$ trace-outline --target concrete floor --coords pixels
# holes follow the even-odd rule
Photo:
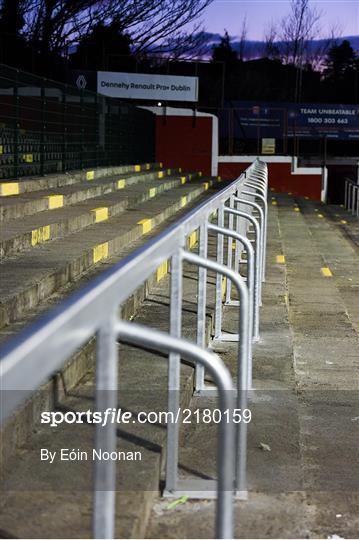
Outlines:
[[[358,421],[359,252],[356,243],[358,227],[340,208],[328,208],[303,199],[273,194],[275,206],[270,204],[266,282],[264,286],[261,313],[261,341],[254,346],[254,390],[251,395],[252,422],[249,428],[248,455],[248,500],[235,502],[235,536],[239,538],[326,538],[335,535],[347,538],[357,537],[359,532]],[[16,455],[10,477],[13,493],[3,493],[0,508],[0,527],[19,538],[90,538],[92,502],[90,469],[80,466],[74,471],[67,466],[54,468],[52,477],[38,463],[38,449],[43,446],[76,447],[92,444],[92,432],[85,425],[80,431],[57,428],[56,435],[38,431]],[[143,449],[144,461],[141,468],[122,468],[116,507],[116,537],[149,538],[213,538],[214,524],[214,501],[191,501],[167,510],[169,502],[156,495],[163,463],[164,425],[131,427],[119,437],[121,446]],[[164,360],[147,352],[131,353],[128,347],[120,350],[119,387],[129,393],[120,392],[121,404],[132,410],[163,410],[166,406],[165,384],[167,369]],[[180,477],[215,477],[216,427],[207,425],[188,426],[181,432]],[[135,320],[168,330],[168,278],[164,278],[142,306]],[[186,267],[184,285],[183,334],[194,340],[196,319],[195,306],[196,272]],[[93,373],[91,371],[71,393],[65,397],[61,405],[82,410],[93,390]],[[234,374],[236,369],[237,344],[220,344],[217,349]],[[225,307],[224,331],[236,331],[238,309]],[[192,369],[185,365],[182,371],[182,394],[187,395],[192,385]],[[194,398],[190,403],[192,408],[213,406],[215,400]],[[156,388],[156,395],[144,392],[144,388]],[[285,255],[284,265],[277,262],[277,255]],[[322,268],[329,268],[331,276],[325,278]],[[213,287],[208,308],[213,304]]]
[[[359,533],[359,463],[358,443],[359,405],[358,399],[359,349],[359,251],[356,243],[358,224],[350,220],[341,208],[328,208],[310,201],[272,193],[268,234],[267,273],[261,312],[261,340],[254,347],[254,391],[250,399],[253,418],[249,428],[248,455],[248,501],[235,501],[235,537],[240,538],[356,538]],[[208,538],[214,535],[214,501],[188,501],[168,510],[169,501],[159,498],[152,510],[146,538]],[[183,431],[180,458],[180,477],[215,477],[216,426],[201,425],[187,425]],[[222,357],[235,373],[236,346],[221,344]],[[227,307],[225,314],[225,330],[232,331],[236,326],[236,309]],[[192,408],[213,406],[213,399],[194,398]],[[284,264],[277,264],[277,255],[285,255]],[[265,443],[270,450],[263,450],[261,443]]]

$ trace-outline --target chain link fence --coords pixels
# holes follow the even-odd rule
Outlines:
[[[155,161],[155,119],[152,113],[115,99],[105,97],[96,93],[37,76],[0,64],[0,179],[32,175],[40,175],[77,169],[145,162]]]

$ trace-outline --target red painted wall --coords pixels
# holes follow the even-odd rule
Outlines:
[[[192,171],[202,171],[204,175],[211,175],[212,151],[212,118],[185,116],[157,116],[156,121],[156,162],[163,162],[165,167],[181,167],[185,170]]]
[[[275,191],[287,193],[289,192],[299,196],[306,196],[315,200],[320,200],[321,196],[321,175],[315,174],[311,175],[291,174],[291,163],[268,163],[269,187],[273,188]],[[238,177],[251,163],[218,163],[218,174],[224,179],[232,180]]]

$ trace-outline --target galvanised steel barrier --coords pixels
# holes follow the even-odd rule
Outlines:
[[[247,393],[252,384],[251,369],[251,346],[253,338],[258,338],[257,332],[260,285],[264,275],[266,222],[267,214],[264,196],[267,186],[267,167],[257,159],[238,179],[204,202],[166,230],[126,257],[82,290],[73,295],[42,319],[21,333],[5,345],[0,365],[0,383],[2,403],[0,420],[3,424],[11,413],[44,382],[63,366],[67,359],[93,336],[97,335],[96,410],[101,411],[117,406],[118,339],[139,347],[150,348],[168,354],[168,411],[176,413],[179,409],[181,357],[191,361],[196,365],[195,390],[200,395],[213,390],[204,386],[204,370],[209,370],[217,387],[220,411],[233,410],[235,394],[236,408],[247,409]],[[233,538],[233,497],[245,498],[247,493],[246,467],[247,425],[242,422],[235,426],[222,415],[218,435],[217,480],[178,480],[179,423],[169,423],[167,427],[167,455],[165,495],[174,498],[184,493],[192,498],[217,497],[216,536],[222,538]],[[119,307],[152,275],[163,262],[171,260],[170,301],[170,335],[150,328],[118,320]],[[115,484],[115,463],[96,460],[94,466],[94,492],[93,537],[114,538]],[[215,340],[238,341],[237,389],[235,393],[228,370],[217,356],[206,349],[206,296],[208,271],[216,272],[215,313]],[[183,262],[198,266],[197,333],[196,344],[183,340],[181,334]],[[230,335],[222,333],[222,298],[223,276],[238,290],[239,302],[233,304],[239,308],[239,334]],[[110,452],[116,450],[116,424],[109,423],[104,427],[96,426],[95,447]],[[208,233],[216,234],[217,240],[217,261],[208,259]],[[187,239],[199,229],[198,255],[187,250]],[[243,246],[247,256],[246,278],[240,274],[240,257]],[[252,246],[247,236],[248,223],[254,225],[255,238]],[[224,236],[229,238],[227,245],[227,266],[223,260]],[[235,241],[235,260],[232,268],[232,245]],[[216,213],[217,224],[211,223]],[[253,199],[263,203],[261,208]]]
[[[359,217],[359,179],[356,181],[349,179],[345,179],[345,194],[344,205],[347,210],[351,212],[352,215]]]

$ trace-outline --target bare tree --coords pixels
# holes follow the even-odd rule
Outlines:
[[[278,30],[276,24],[272,21],[269,26],[264,36],[264,40],[265,44],[264,47],[264,54],[267,58],[274,59],[280,59],[280,49],[277,43],[278,37]]]
[[[239,60],[243,61],[244,59],[246,47],[246,43],[248,31],[247,17],[245,16],[242,22],[241,29],[239,37],[239,47],[238,54]]]
[[[50,50],[60,53],[70,45],[79,41],[83,36],[88,35],[96,24],[109,22],[116,20],[120,22],[120,33],[131,35],[134,52],[140,54],[148,51],[155,52],[174,52],[190,50],[193,46],[198,46],[198,41],[201,34],[201,23],[198,19],[204,10],[213,0],[71,0],[25,0],[26,8],[24,15],[26,23],[24,30],[31,42],[38,44],[39,49]],[[184,30],[187,26],[188,32]]]
[[[305,61],[305,57],[308,50],[308,43],[312,40],[319,34],[320,30],[319,22],[322,14],[314,8],[310,8],[309,0],[291,0],[290,13],[282,19],[278,33],[278,37],[282,44],[282,54],[285,61],[301,67]]]
[[[330,29],[326,37],[319,40],[308,50],[307,57],[307,62],[316,70],[320,70],[323,66],[325,62],[325,58],[332,47],[338,44],[338,39],[342,36],[343,32],[342,26],[336,22]]]

